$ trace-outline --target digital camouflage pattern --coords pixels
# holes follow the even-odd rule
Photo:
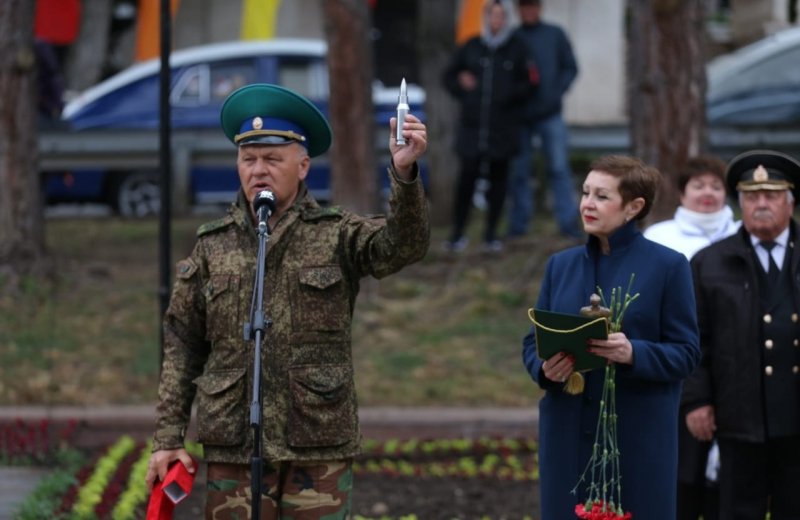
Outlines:
[[[389,217],[363,217],[335,208],[321,208],[302,185],[298,199],[275,226],[267,245],[263,308],[272,324],[266,331],[262,342],[263,456],[265,460],[338,460],[358,454],[360,439],[351,352],[351,319],[362,276],[384,277],[423,257],[429,245],[429,227],[424,192],[418,173],[414,182],[402,182],[390,171],[392,190]],[[248,464],[252,453],[252,432],[249,426],[249,403],[252,392],[253,340],[243,340],[243,325],[249,318],[257,253],[257,236],[242,192],[226,217],[201,227],[192,255],[178,263],[171,301],[164,320],[165,343],[153,450],[181,448],[196,396],[199,441],[204,445],[204,457],[209,462]]]
[[[341,520],[350,518],[352,484],[353,480],[352,459],[341,461],[313,462],[286,462],[266,467],[262,481],[261,520]],[[251,519],[251,494],[250,467],[245,465],[211,463],[208,467],[207,487],[206,520]]]

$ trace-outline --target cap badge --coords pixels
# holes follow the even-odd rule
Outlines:
[[[753,181],[758,182],[764,182],[769,180],[769,175],[767,171],[763,166],[764,165],[759,165],[754,171],[753,177]]]
[[[257,116],[253,119],[252,124],[253,129],[258,130],[262,129],[263,125],[263,119]]]

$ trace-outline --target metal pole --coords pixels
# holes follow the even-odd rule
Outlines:
[[[160,310],[159,322],[164,318],[169,302],[170,293],[171,251],[171,180],[172,174],[171,139],[171,126],[169,101],[170,79],[171,21],[170,0],[160,0],[160,64],[159,83],[160,87],[159,98],[160,117],[159,134],[160,193],[159,232],[159,259],[160,281],[159,288]],[[164,344],[163,327],[159,326],[160,334],[160,344],[159,367],[163,364]]]

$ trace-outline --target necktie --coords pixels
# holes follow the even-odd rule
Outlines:
[[[771,288],[777,285],[780,275],[780,269],[777,265],[771,253],[772,249],[777,245],[775,241],[761,241],[760,244],[768,252],[768,267],[767,278]]]

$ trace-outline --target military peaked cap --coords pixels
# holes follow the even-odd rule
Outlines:
[[[737,156],[729,163],[726,174],[727,183],[730,192],[739,191],[777,190],[792,190],[796,202],[800,197],[800,162],[788,155],[779,152],[767,150],[755,150],[743,153]]]
[[[221,110],[221,123],[224,134],[234,143],[239,146],[253,144],[281,145],[296,142],[306,147],[311,158],[325,153],[331,145],[332,133],[326,117],[308,99],[280,86],[269,84],[252,84],[240,88],[231,93],[225,101]]]

